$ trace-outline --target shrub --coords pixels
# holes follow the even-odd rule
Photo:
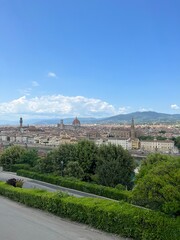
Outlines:
[[[15,164],[11,166],[11,171],[15,172],[22,169],[26,170],[30,170],[30,165],[28,164]]]
[[[64,171],[64,175],[66,176],[73,177],[80,179],[82,179],[84,174],[84,173],[83,169],[82,169],[77,161],[72,161],[68,162],[66,167]]]
[[[123,184],[119,184],[115,186],[116,189],[121,190],[125,190],[126,189],[125,186],[121,185]]]
[[[22,188],[22,187],[24,183],[25,182],[21,179],[17,179],[16,182],[16,187]]]
[[[100,185],[85,182],[78,180],[74,178],[68,178],[57,176],[37,173],[24,170],[20,170],[16,172],[18,175],[27,177],[38,180],[65,187],[74,189],[85,192],[90,193],[109,198],[117,200],[122,200],[130,202],[131,200],[131,192],[125,190],[119,190],[115,188],[107,187]]]
[[[5,182],[8,184],[14,187],[16,187],[16,179],[14,178],[10,178],[12,179],[9,179]]]
[[[10,180],[9,178],[6,182],[7,184],[13,186],[13,187],[17,187],[22,188],[24,181],[22,179],[18,179],[12,178]]]
[[[9,198],[30,206],[48,211],[59,216],[71,219],[71,220],[88,224],[96,228],[123,236],[127,237],[131,237],[136,240],[179,240],[180,233],[179,224],[179,219],[174,219],[162,213],[133,206],[127,203],[122,202],[118,203],[107,200],[87,198],[78,198],[56,194],[44,191],[13,188],[1,182],[0,185],[0,194]]]

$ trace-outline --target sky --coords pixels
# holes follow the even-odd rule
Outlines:
[[[0,120],[5,119],[10,120],[19,119],[20,116],[26,119],[35,118],[61,118],[78,116],[79,117],[104,117],[140,111],[152,111],[175,114],[180,112],[180,0],[62,0],[0,0]]]

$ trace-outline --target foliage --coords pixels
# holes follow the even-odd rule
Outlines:
[[[167,138],[162,136],[157,136],[156,139],[161,141],[164,140],[162,141],[167,140]]]
[[[16,187],[16,179],[14,178],[10,178],[12,179],[9,179],[5,182],[8,184],[14,187]]]
[[[64,175],[70,177],[74,177],[78,179],[82,179],[83,177],[84,172],[83,169],[82,169],[77,161],[72,161],[68,162],[68,163],[64,171]]]
[[[66,166],[69,161],[76,161],[76,145],[72,144],[61,144],[58,148],[58,149],[54,151],[54,155],[52,160],[53,166],[53,172],[55,172],[59,175]]]
[[[3,183],[0,183],[0,195],[2,195],[22,203],[26,205],[48,211],[61,217],[64,217],[79,222],[88,224],[96,228],[123,236],[127,237],[131,237],[136,240],[170,240],[168,239],[178,240],[180,234],[179,223],[177,219],[170,218],[164,214],[157,212],[146,210],[148,209],[139,208],[123,202],[119,203],[100,199],[70,197],[61,195],[59,196],[55,193],[49,193],[44,191],[25,189],[21,189],[13,188]]]
[[[92,182],[96,177],[96,182],[104,185],[113,187],[120,183],[121,184],[131,189],[134,165],[133,160],[129,153],[121,148],[123,147],[113,145],[109,146],[104,145],[99,147],[92,141],[85,140],[81,140],[76,144],[64,144],[60,145],[58,149],[52,150],[45,158],[38,161],[37,169],[42,173],[52,173],[58,175],[62,175],[62,171],[65,175],[79,178],[87,182]]]
[[[132,158],[127,151],[123,150],[120,146],[105,146],[98,147],[93,141],[83,140],[75,144],[61,144],[58,148],[53,150],[47,154],[47,156],[43,158],[39,158],[36,150],[31,150],[22,148],[18,146],[14,146],[4,151],[0,158],[0,160],[5,170],[16,171],[22,167],[22,169],[33,169],[33,171],[43,173],[52,173],[57,176],[66,174],[67,176],[74,177],[81,179],[87,182],[91,182],[95,180],[99,184],[113,187],[119,184],[126,186],[130,189],[132,184],[133,171],[134,167]]]
[[[10,180],[9,178],[6,182],[7,184],[13,186],[13,187],[17,187],[22,188],[24,181],[22,179],[18,179],[12,178]]]
[[[139,140],[151,140],[149,141],[154,140],[154,136],[139,136]]]
[[[0,163],[3,167],[4,170],[11,170],[11,166],[14,164],[21,163],[21,157],[25,151],[25,149],[19,146],[11,146],[9,147],[3,151],[3,152],[0,157]]]
[[[176,147],[180,150],[180,136],[175,138],[174,136],[172,139],[174,142]]]
[[[120,146],[118,146],[111,144],[107,144],[109,145],[102,145],[99,147],[98,158],[98,164],[96,172],[98,176],[99,182],[101,184],[107,186],[114,187],[118,184],[122,184],[124,186],[128,186],[126,187],[131,188],[132,182],[132,177],[134,172],[135,164],[133,159],[129,153]]]
[[[53,163],[54,155],[54,151],[52,151],[48,153],[46,157],[38,159],[36,167],[37,171],[41,173],[53,173],[54,169]]]
[[[133,202],[142,206],[161,211],[175,216],[180,215],[180,158],[157,154],[153,154],[155,155],[150,155],[140,169],[140,171],[137,176],[136,185],[132,192],[133,194]]]
[[[13,145],[15,146],[11,146],[4,150],[0,157],[0,164],[3,166],[4,170],[10,171],[14,171],[17,167],[18,170],[18,166],[24,168],[32,167],[35,166],[38,159],[38,153],[37,151],[33,149],[29,150],[17,145]]]
[[[58,175],[60,175],[62,171],[66,166],[69,161],[76,161],[77,159],[77,152],[76,145],[74,144],[62,144],[57,148],[59,149],[55,149],[49,152],[45,158],[41,159],[40,158],[37,165],[37,169],[41,172],[48,173],[55,173]]]
[[[75,189],[81,191],[98,195],[113,199],[120,200],[131,201],[131,193],[128,191],[124,191],[113,188],[95,184],[85,182],[75,179],[51,175],[49,174],[41,174],[24,170],[21,170],[17,171],[17,174],[21,176],[27,177],[38,180],[65,187]]]
[[[23,184],[24,184],[24,180],[20,179],[16,179],[16,187],[22,188]]]
[[[164,130],[160,130],[159,133],[164,134],[167,132]]]
[[[70,195],[67,193],[59,190],[55,192],[55,196],[60,197],[58,198],[67,197]]]
[[[141,141],[146,140],[152,141],[156,138],[158,140],[167,140],[167,138],[162,136],[156,136],[156,137],[148,135],[149,136],[139,136],[139,140],[143,140]],[[160,131],[159,133],[163,134],[167,133],[165,131]]]
[[[153,154],[149,154],[146,159],[143,160],[140,167],[138,175],[136,175],[136,183],[137,181],[137,180],[143,177],[154,167],[160,162],[162,162],[167,161],[171,159],[171,156],[167,155],[163,155],[159,153],[155,153]]]
[[[20,161],[25,164],[29,164],[31,167],[35,166],[39,157],[38,155],[38,151],[34,149],[26,149],[22,154],[20,158]]]
[[[95,174],[96,165],[98,149],[97,145],[94,142],[86,140],[82,140],[77,143],[77,157],[79,164],[83,170],[84,172],[84,180],[91,180],[90,177],[91,174]]]
[[[123,191],[121,190],[126,190],[125,186],[122,185],[122,184],[118,184],[114,187],[117,189]]]
[[[10,170],[14,172],[16,172],[18,170],[22,169],[26,170],[30,170],[30,165],[28,164],[14,164],[12,165]]]

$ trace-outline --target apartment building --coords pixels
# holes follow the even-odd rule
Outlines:
[[[141,150],[151,152],[155,152],[170,153],[174,152],[174,142],[170,140],[155,140],[151,141],[149,140],[145,140],[140,142],[140,146]]]

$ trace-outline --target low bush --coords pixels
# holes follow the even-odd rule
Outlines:
[[[16,182],[16,187],[22,188],[22,187],[24,183],[25,182],[21,179],[17,179]]]
[[[30,169],[30,165],[28,164],[15,164],[11,166],[11,171],[16,172],[19,170],[23,169],[24,170],[29,170]]]
[[[178,218],[176,219],[169,217],[162,213],[133,206],[127,203],[121,202],[118,203],[107,200],[88,198],[78,198],[44,191],[14,188],[4,183],[0,182],[0,194],[9,198],[17,201],[29,206],[48,211],[61,217],[64,217],[79,222],[87,224],[101,230],[127,237],[131,237],[136,240],[171,240],[169,239],[179,240],[180,232]]]
[[[15,187],[16,187],[16,179],[14,178],[10,178],[12,179],[8,179],[6,182],[7,184],[12,186]]]
[[[8,179],[6,182],[7,184],[13,186],[13,187],[17,187],[22,188],[22,187],[24,183],[25,182],[21,179],[11,178],[12,179]]]
[[[122,200],[130,202],[131,200],[131,192],[124,190],[119,190],[115,188],[107,187],[100,185],[85,182],[78,180],[74,178],[68,178],[57,176],[45,174],[41,174],[24,170],[18,170],[17,173],[18,175],[27,177],[38,180],[65,187],[74,189],[85,192],[90,193],[109,198],[117,200]]]

